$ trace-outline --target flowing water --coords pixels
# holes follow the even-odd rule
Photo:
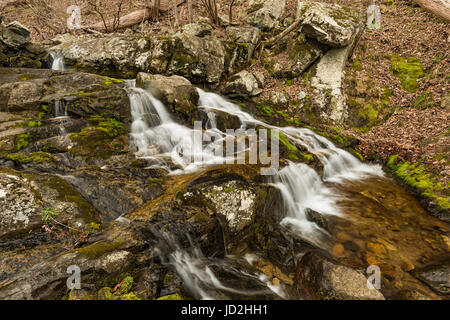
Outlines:
[[[61,71],[66,70],[65,64],[64,61],[64,57],[61,53],[57,52],[51,52],[50,55],[52,59],[52,63],[51,68],[53,70],[59,70]]]
[[[64,57],[61,53],[57,52],[51,52],[50,54],[52,62],[51,67],[52,70],[61,71],[67,70],[66,69],[64,61]],[[65,104],[63,101],[55,101],[54,114],[55,119],[67,118],[68,116]],[[66,133],[65,129],[61,125],[61,135],[65,134]]]
[[[215,153],[216,148],[230,138],[230,133],[220,131],[217,127],[215,112],[222,112],[239,118],[242,129],[265,128],[278,131],[286,136],[291,142],[306,149],[318,159],[324,167],[320,174],[306,164],[290,162],[275,174],[267,178],[267,182],[279,189],[284,202],[285,216],[281,223],[299,237],[315,246],[326,250],[337,259],[356,268],[364,268],[372,264],[382,265],[390,276],[413,286],[420,285],[405,272],[404,264],[422,266],[435,255],[447,253],[449,249],[448,226],[427,214],[413,198],[384,174],[380,166],[363,163],[346,151],[338,148],[330,141],[306,128],[276,127],[256,119],[236,105],[215,94],[198,89],[199,97],[199,107],[209,118],[204,130],[196,130],[177,123],[162,103],[148,92],[135,87],[135,82],[130,80],[128,90],[131,104],[132,120],[131,136],[137,151],[135,156],[154,160],[155,165],[168,170],[172,175],[195,172],[207,166],[217,164],[232,163],[242,150],[233,153],[231,158]],[[203,288],[220,288],[226,291],[234,290],[220,284],[212,271],[204,263],[205,259],[196,251],[190,254],[177,248],[171,256],[170,261],[191,291],[199,298],[212,298]],[[331,221],[327,229],[308,219],[308,211],[312,211]],[[196,133],[206,135],[215,139],[196,139]],[[175,168],[167,163],[176,164]]]

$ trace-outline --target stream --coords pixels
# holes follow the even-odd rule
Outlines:
[[[266,182],[280,190],[284,204],[284,218],[280,223],[297,237],[326,252],[339,261],[364,272],[369,265],[378,265],[387,279],[395,279],[393,286],[401,287],[400,283],[413,287],[423,287],[409,272],[417,267],[421,267],[443,254],[448,254],[449,229],[448,225],[428,215],[418,202],[383,172],[380,166],[361,162],[349,153],[336,147],[332,142],[308,129],[288,127],[276,127],[256,119],[236,105],[216,94],[197,89],[200,96],[198,108],[206,112],[208,119],[203,135],[216,137],[206,142],[196,139],[195,135],[202,133],[201,129],[192,129],[176,122],[164,105],[149,92],[136,87],[134,79],[127,82],[132,114],[131,138],[137,150],[136,156],[153,161],[152,167],[163,168],[171,175],[182,175],[200,171],[210,166],[230,163],[230,157],[217,155],[214,151],[230,137],[230,133],[220,131],[216,125],[215,112],[222,112],[239,118],[243,130],[262,128],[277,130],[288,138],[291,143],[305,148],[318,159],[323,166],[323,171],[319,172],[305,164],[290,162],[271,176],[266,176]],[[168,256],[168,262],[182,278],[188,291],[197,298],[204,299],[215,298],[204,288],[233,292],[237,290],[223,285],[214,274],[210,267],[212,262],[207,260],[196,247],[189,253],[176,246]],[[287,298],[282,289],[267,284],[261,275],[244,273],[241,269],[241,276],[256,279],[259,284],[264,284],[280,298]],[[234,160],[246,149],[233,153]],[[312,212],[316,213],[314,220],[307,216]],[[228,263],[221,261],[218,265],[222,267]],[[324,223],[317,223],[323,219]]]

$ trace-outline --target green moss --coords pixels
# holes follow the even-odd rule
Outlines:
[[[40,121],[30,121],[27,123],[27,127],[31,128],[34,127],[38,127],[42,126],[42,122]]]
[[[71,133],[71,139],[78,143],[76,146],[70,150],[74,154],[87,157],[97,157],[105,159],[109,158],[111,155],[119,153],[123,149],[123,145],[119,143],[110,143],[116,138],[125,134],[126,132],[126,128],[124,124],[116,119],[110,118],[105,119],[105,118],[98,116],[94,116],[89,119],[89,123],[93,126],[83,128],[83,130],[79,133]]]
[[[423,109],[421,110],[426,109],[433,106],[433,99],[431,93],[427,92],[426,92],[422,94],[418,96],[418,97],[413,104],[414,107],[416,108]]]
[[[190,222],[192,220],[196,222],[208,222],[210,219],[210,217],[204,213],[202,212],[198,212],[200,213],[196,213],[192,218],[189,219]]]
[[[172,283],[174,279],[174,278],[173,274],[168,273],[166,274],[165,275],[163,282],[164,285],[168,285]]]
[[[153,183],[158,183],[162,182],[162,179],[158,178],[151,177],[147,178],[147,181]]]
[[[310,162],[314,161],[314,156],[312,154],[302,153],[301,154],[301,155],[305,161]]]
[[[108,86],[108,87],[114,84],[122,84],[124,81],[123,80],[109,77],[105,77],[105,81],[103,83],[104,86]]]
[[[403,88],[409,92],[413,92],[417,91],[418,85],[418,79],[424,76],[423,66],[419,59],[414,57],[403,57],[395,54],[391,56],[391,67],[392,71],[399,79],[401,83]]]
[[[134,281],[133,278],[134,277],[128,276],[125,278],[124,278],[119,289],[119,291],[121,295],[128,294],[130,291],[132,287]]]
[[[174,294],[161,297],[156,300],[183,300],[183,299],[180,294],[176,293],[178,294]]]
[[[280,133],[279,134],[279,140],[288,150],[292,152],[296,152],[298,151],[297,147],[291,144],[289,140],[284,134]]]
[[[438,197],[436,200],[438,205],[442,208],[445,209],[450,209],[450,197]]]
[[[409,162],[397,162],[398,154],[390,157],[386,165],[387,169],[407,184],[419,190],[420,190],[422,196],[435,200],[439,206],[445,209],[449,208],[450,197],[443,197],[439,196],[446,192],[442,182],[437,181],[437,177],[426,169],[425,165],[420,162],[413,164]]]
[[[25,133],[18,135],[15,141],[17,149],[18,150],[22,150],[20,149],[26,148],[31,141],[32,140],[31,135],[28,131],[27,133]]]
[[[21,163],[46,163],[53,162],[54,160],[53,156],[51,154],[43,152],[34,152],[36,153],[32,153],[29,155],[25,155],[21,153],[11,154],[7,156],[10,160]]]
[[[116,296],[112,299],[114,300],[142,300],[138,297],[137,297],[135,293],[132,292],[127,294]]]
[[[258,105],[255,107],[265,115],[271,117],[275,114],[275,112],[270,106],[266,105]]]
[[[124,242],[107,242],[101,241],[103,242],[98,242],[82,248],[81,248],[74,250],[80,254],[80,255],[85,256],[91,259],[94,259],[99,257],[107,253],[114,251],[124,244]]]
[[[89,225],[90,229],[95,232],[95,231],[99,231],[101,227],[101,225],[97,223],[93,222],[92,221]]]

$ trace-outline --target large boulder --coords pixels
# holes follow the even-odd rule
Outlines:
[[[30,30],[25,27],[17,21],[14,21],[1,30],[1,34],[0,39],[7,45],[13,48],[17,49],[26,44],[30,42],[30,34],[31,34]]]
[[[63,34],[56,36],[53,40],[57,45],[50,47],[48,51],[60,52],[64,57],[68,66],[72,66],[78,69],[113,76],[125,78],[134,77],[136,73],[134,63],[137,52],[140,48],[137,38],[123,34],[114,34],[105,36],[91,35],[79,35]]]
[[[171,38],[174,42],[173,54],[167,69],[167,74],[174,74],[183,76],[189,79],[195,83],[202,83],[217,84],[224,73],[225,67],[225,60],[226,50],[222,41],[209,34],[208,29],[201,26],[190,25],[186,25],[181,32],[176,34]]]
[[[243,97],[254,96],[259,95],[262,91],[262,87],[260,83],[255,75],[245,70],[230,77],[224,88],[222,92],[227,95],[234,97]]]
[[[344,47],[349,45],[354,41],[359,29],[363,26],[364,22],[363,17],[359,11],[346,7],[341,6],[337,4],[327,4],[319,2],[307,1],[299,1],[297,9],[297,18],[301,18],[303,31],[309,37],[317,39],[321,43],[334,47]]]
[[[88,229],[91,222],[96,222],[99,217],[98,211],[96,210],[68,184],[59,177],[41,174],[23,174],[13,171],[7,172],[0,172],[0,204],[2,209],[0,213],[0,238],[7,236],[16,236],[21,233],[28,232],[39,227],[44,223],[55,224],[54,220],[50,220],[46,221],[46,216],[53,214],[55,220],[78,230]],[[51,161],[50,156],[44,158],[45,154],[41,153],[36,153],[31,156],[44,160]]]
[[[317,253],[309,252],[302,257],[298,267],[297,276],[298,285],[300,290],[304,290],[307,295],[313,299],[336,300],[384,300],[384,296],[376,289],[369,289],[366,277],[360,273],[352,269],[342,265],[337,264],[326,259]]]
[[[299,77],[306,70],[316,61],[323,56],[323,48],[315,41],[311,39],[306,39],[304,35],[302,34],[297,37],[290,40],[288,43],[286,52],[281,53],[281,55],[287,55],[287,59],[277,59],[278,62],[274,62],[274,58],[269,58],[265,64],[272,73],[274,77],[291,79]]]
[[[259,28],[248,26],[241,26],[237,27],[233,26],[229,26],[226,30],[227,35],[233,43],[239,44],[238,45],[233,53],[232,61],[230,62],[229,71],[231,73],[237,58],[240,57],[244,57],[243,61],[242,61],[244,65],[250,61],[253,56],[254,51],[261,39],[261,33]]]
[[[247,10],[248,15],[248,19],[251,24],[259,28],[264,31],[269,31],[276,27],[279,21],[285,10],[286,2],[285,0],[251,0],[249,3],[250,9]]]
[[[30,31],[24,26],[18,22],[15,21],[7,25],[0,24],[0,66],[9,67],[16,67],[39,68],[48,64],[48,55],[45,50],[45,49],[38,45],[30,42]]]

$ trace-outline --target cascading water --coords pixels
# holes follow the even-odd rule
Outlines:
[[[51,52],[50,55],[52,59],[52,63],[51,68],[53,70],[58,70],[62,71],[66,69],[65,66],[64,59],[64,57],[61,53],[57,52]]]
[[[330,141],[306,128],[278,127],[270,125],[256,119],[233,104],[216,94],[197,89],[200,97],[198,108],[204,110],[208,116],[208,128],[202,132],[204,136],[215,136],[214,141],[205,143],[195,138],[196,131],[175,122],[161,102],[146,91],[135,87],[135,81],[129,81],[128,86],[133,121],[131,135],[138,150],[136,155],[140,157],[153,158],[171,157],[172,161],[182,168],[170,173],[175,174],[191,172],[208,165],[229,163],[230,159],[216,154],[212,151],[226,140],[228,135],[217,128],[214,112],[219,111],[238,117],[243,129],[259,127],[278,130],[292,142],[305,148],[317,157],[324,167],[322,179],[313,169],[304,164],[291,163],[271,178],[269,182],[281,190],[286,209],[286,217],[282,223],[289,226],[303,238],[317,245],[323,245],[321,238],[328,233],[306,217],[306,210],[312,210],[320,214],[329,215],[340,215],[339,211],[335,204],[336,196],[324,185],[324,181],[332,183],[340,183],[347,180],[360,179],[370,175],[383,176],[381,167],[373,165],[364,164],[347,152],[338,148]]]
[[[53,70],[61,71],[65,70],[64,56],[61,53],[57,52],[51,52],[50,55],[52,59],[52,63],[51,68]],[[68,116],[65,104],[63,101],[55,101],[55,103],[54,114],[55,118],[64,118],[68,117]],[[65,130],[62,126],[61,133],[61,134],[65,134]]]
[[[186,289],[194,298],[205,300],[210,300],[222,297],[223,299],[223,294],[229,294],[241,296],[266,296],[271,295],[277,297],[285,298],[285,294],[281,286],[272,284],[271,280],[261,272],[255,271],[247,271],[235,269],[227,259],[220,259],[206,258],[202,253],[200,249],[194,246],[190,240],[191,247],[188,249],[183,249],[175,237],[169,234],[157,232],[157,236],[163,240],[158,247],[160,257],[164,264],[174,269],[181,278]],[[213,270],[213,268],[218,269],[227,274],[232,278],[244,279],[256,284],[259,289],[245,290],[232,288],[221,282]],[[235,257],[228,257],[229,260]],[[247,260],[244,257],[240,260]]]
[[[216,94],[197,89],[199,94],[199,109],[203,109],[209,118],[204,130],[192,129],[175,122],[161,102],[146,91],[135,87],[135,81],[128,81],[128,88],[133,120],[131,131],[132,139],[137,149],[136,156],[145,158],[158,159],[162,163],[170,157],[173,163],[182,168],[169,173],[180,174],[195,171],[204,166],[216,164],[232,163],[240,152],[235,152],[231,159],[213,152],[218,146],[222,146],[230,135],[217,129],[215,112],[223,112],[238,117],[241,123],[241,129],[265,128],[278,131],[289,139],[291,143],[300,145],[316,156],[323,166],[323,177],[304,163],[290,163],[267,180],[269,183],[279,189],[283,198],[286,216],[281,223],[304,240],[323,248],[327,247],[326,239],[330,234],[313,222],[308,220],[308,209],[322,215],[341,215],[336,203],[339,196],[324,184],[339,184],[349,180],[361,179],[371,176],[384,176],[380,166],[364,164],[347,152],[338,148],[330,141],[306,128],[278,127],[270,125],[256,119],[233,104]],[[203,288],[214,288],[230,292],[233,290],[222,285],[207,266],[203,262],[198,252],[191,255],[176,248],[169,258],[171,262],[188,287],[202,299],[212,298]],[[195,139],[196,134],[216,139]],[[168,166],[161,166],[169,171]]]

